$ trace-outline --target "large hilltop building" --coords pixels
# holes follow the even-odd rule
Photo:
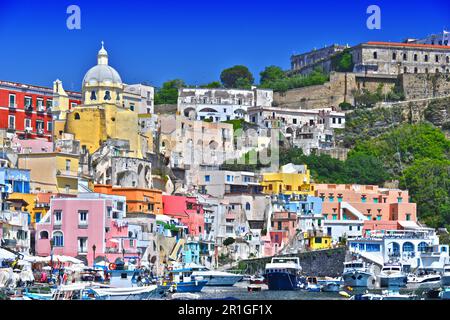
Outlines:
[[[214,122],[218,122],[237,119],[249,120],[248,113],[248,108],[257,106],[268,107],[272,105],[273,97],[273,91],[266,89],[259,89],[255,88],[251,90],[233,89],[215,89],[193,88],[179,88],[178,107],[179,114],[194,120],[206,120]]]

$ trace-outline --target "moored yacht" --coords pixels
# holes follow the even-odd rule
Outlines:
[[[302,269],[300,265],[298,257],[281,257],[279,258],[272,258],[270,263],[266,264],[265,269],[265,275],[268,284],[269,290],[295,290],[300,289],[301,285],[301,280],[302,278],[300,274]]]
[[[232,286],[243,278],[243,275],[230,273],[231,272],[225,272],[221,271],[211,270],[204,266],[193,264],[187,264],[185,267],[193,269],[192,276],[197,277],[203,277],[204,280],[207,280],[206,286]]]
[[[383,267],[379,275],[380,283],[380,287],[401,287],[406,286],[407,282],[407,275],[403,273],[401,264],[397,263],[386,263]]]
[[[344,262],[344,269],[342,277],[344,282],[344,286],[357,287],[367,287],[375,284],[375,279],[373,271],[368,268],[362,260],[354,260],[356,261]]]
[[[419,287],[439,287],[441,283],[441,275],[437,273],[433,272],[420,272],[422,273],[413,274],[408,276],[407,281],[408,286]]]
[[[450,286],[450,264],[445,264],[443,270],[441,274],[441,286]]]

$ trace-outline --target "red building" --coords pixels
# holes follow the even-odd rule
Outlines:
[[[22,84],[0,80],[0,130],[6,130],[11,133],[15,133],[19,138],[24,139],[45,138],[51,141],[52,137],[52,118],[51,109],[53,105],[53,89],[51,88]],[[73,92],[67,91],[69,98],[69,107],[73,107],[81,103],[81,94],[77,92]]]
[[[163,214],[179,219],[182,223],[188,227],[189,233],[190,235],[197,236],[204,234],[204,213],[203,206],[197,202],[197,198],[184,196],[163,195]]]

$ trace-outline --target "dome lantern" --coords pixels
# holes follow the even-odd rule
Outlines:
[[[97,57],[98,59],[98,65],[108,65],[108,54],[106,50],[104,48],[104,43],[105,42],[101,41],[102,46],[98,53]]]

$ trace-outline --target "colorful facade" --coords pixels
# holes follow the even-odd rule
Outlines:
[[[30,169],[30,185],[31,192],[49,192],[56,193],[75,194],[78,192],[79,170],[79,155],[59,152],[51,152],[47,153],[39,153],[19,154],[18,165],[21,169]]]
[[[409,195],[408,191],[395,189],[386,189],[371,185],[356,185],[334,184],[315,184],[315,195],[323,200],[323,215],[325,219],[334,220],[353,220],[357,219],[379,221],[417,221],[416,208],[416,204],[409,202]]]
[[[163,203],[163,214],[176,218],[188,227],[188,231],[190,235],[194,236],[198,236],[203,235],[205,230],[204,213],[203,206],[198,202],[196,197],[178,196],[166,195],[162,195]]]
[[[263,188],[263,192],[267,194],[305,194],[314,195],[314,188],[310,182],[310,171],[308,170],[306,165],[300,166],[296,166],[289,164],[282,167],[280,172],[274,173],[264,173],[262,178],[261,185]]]
[[[0,81],[0,129],[4,129],[17,134],[19,136],[26,139],[40,138],[44,138],[51,142],[52,138],[52,119],[53,97],[53,90],[49,88],[4,81]],[[70,107],[80,104],[81,96],[78,92],[68,92],[68,103]]]
[[[36,254],[40,256],[48,256],[51,252],[51,239],[53,243],[53,255],[65,255],[75,257],[85,261],[91,266],[94,261],[94,244],[95,246],[95,257],[104,257],[112,263],[126,255],[137,255],[137,245],[136,240],[128,239],[128,223],[122,219],[125,217],[125,197],[88,193],[90,194],[81,194],[76,198],[60,198],[51,200],[51,209],[47,214],[36,226]]]
[[[158,215],[163,213],[162,202],[162,191],[155,189],[129,188],[116,187],[111,185],[94,185],[94,192],[106,194],[115,195],[125,196],[127,200],[127,212],[134,213],[149,213]]]

